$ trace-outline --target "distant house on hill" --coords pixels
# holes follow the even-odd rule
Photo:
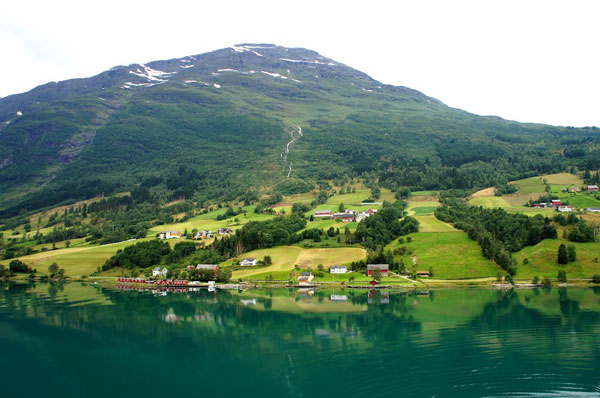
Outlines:
[[[561,205],[562,204],[561,200],[553,200],[552,199],[551,204],[553,207],[557,207]]]
[[[389,265],[387,264],[368,264],[367,267],[367,275],[369,276],[373,276],[375,269],[379,269],[383,277],[384,276],[388,276],[389,274]]]
[[[181,238],[182,234],[181,232],[177,231],[162,231],[164,232],[160,232],[158,236],[159,239],[168,239]]]
[[[212,231],[208,230],[201,230],[194,234],[193,239],[197,240],[206,239],[214,237]]]
[[[600,207],[591,207],[584,209],[588,212],[593,212],[595,213],[600,212]]]
[[[155,267],[152,272],[152,276],[155,277],[166,277],[166,276],[168,272],[167,268]]]
[[[581,192],[580,191],[579,187],[571,187],[570,190],[570,192],[575,193]]]
[[[422,277],[430,277],[430,272],[428,271],[416,271],[417,276]]]
[[[566,205],[561,205],[558,207],[558,211],[561,212],[572,212],[573,210],[574,209],[570,206]]]
[[[225,228],[220,228],[217,230],[217,234],[222,235],[231,234],[233,231],[229,228],[223,227]]]
[[[587,185],[586,187],[586,191],[590,191],[595,192],[599,191],[599,189],[598,185]]]
[[[333,214],[331,210],[316,210],[314,214],[314,218],[332,218],[333,216]]]
[[[347,266],[338,265],[334,265],[329,268],[330,273],[335,274],[344,274],[348,272],[348,270]]]
[[[258,264],[258,260],[255,258],[244,258],[240,263],[241,266],[255,266]]]

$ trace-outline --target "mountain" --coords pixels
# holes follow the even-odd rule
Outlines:
[[[168,60],[116,67],[92,77],[45,84],[30,91],[0,99],[0,216],[4,218],[52,205],[142,187],[156,200],[165,201],[180,197],[221,201],[269,192],[289,193],[306,191],[327,180],[364,176],[394,189],[404,185],[415,189],[468,189],[503,184],[509,180],[576,167],[583,169],[600,169],[600,136],[595,128],[578,129],[519,123],[492,117],[483,117],[445,106],[442,102],[410,88],[382,84],[361,72],[307,49],[282,47],[271,44],[242,44],[208,53]]]

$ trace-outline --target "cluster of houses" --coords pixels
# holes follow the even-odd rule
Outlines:
[[[328,219],[341,220],[344,222],[359,222],[377,212],[377,211],[370,208],[368,210],[361,212],[354,210],[348,209],[343,212],[339,212],[335,213],[330,210],[318,210],[314,212],[313,219]]]
[[[182,238],[183,234],[179,231],[163,231],[158,234],[158,238],[162,240],[163,239],[177,239]],[[197,232],[193,236],[193,240],[198,240],[212,238],[215,236],[211,230],[202,230]],[[233,232],[230,228],[225,227],[217,229],[217,234],[222,235],[227,235]]]
[[[534,204],[533,203],[533,207],[538,208],[553,208],[559,211],[560,212],[572,212],[573,210],[572,206],[567,205],[563,205],[561,201],[561,200],[556,199],[558,200],[553,200],[550,202],[542,202]]]

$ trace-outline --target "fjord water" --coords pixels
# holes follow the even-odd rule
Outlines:
[[[511,291],[472,289],[399,292],[344,290],[303,290],[196,291],[161,293],[127,291],[90,284],[62,284],[0,284],[0,348],[3,397],[38,396],[156,396],[160,395],[274,397],[388,397],[600,396],[600,289],[547,289]]]

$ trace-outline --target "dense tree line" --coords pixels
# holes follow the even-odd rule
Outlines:
[[[298,236],[294,233],[302,229],[306,226],[306,220],[296,214],[289,216],[282,216],[266,221],[253,221],[246,224],[233,235],[225,237],[221,240],[217,240],[213,243],[212,248],[225,257],[230,258],[252,250],[288,244],[297,241]]]
[[[374,249],[379,245],[386,245],[399,236],[417,232],[419,224],[415,218],[408,216],[400,220],[404,214],[405,202],[398,201],[390,205],[386,205],[376,213],[365,219],[359,223],[354,235],[354,239],[367,247]]]

